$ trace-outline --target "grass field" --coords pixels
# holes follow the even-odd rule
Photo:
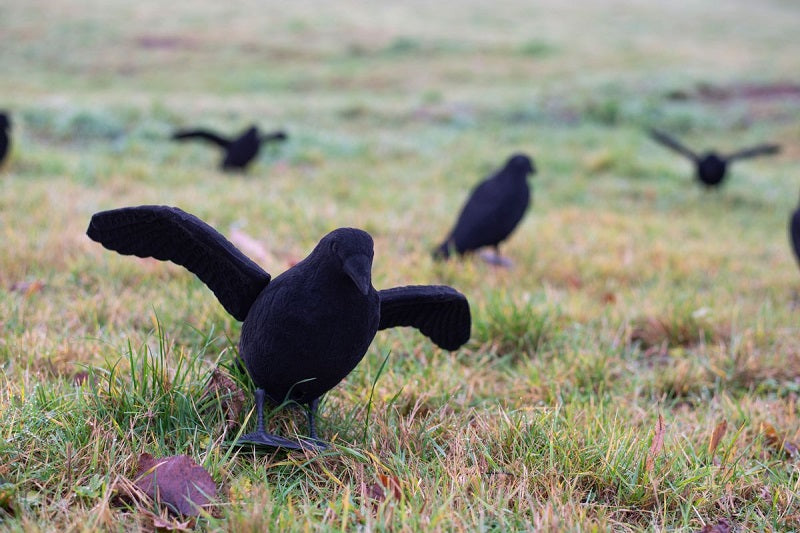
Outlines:
[[[797,203],[800,172],[800,6],[794,0],[649,2],[641,0],[402,2],[159,2],[152,0],[13,0],[0,4],[0,105],[13,113],[13,150],[0,178],[0,529],[14,531],[152,530],[159,508],[128,495],[140,455],[188,454],[209,471],[219,487],[218,503],[192,526],[209,530],[574,531],[700,530],[704,525],[761,531],[800,530],[800,407],[799,272],[787,241],[787,217]],[[99,210],[148,203],[178,205],[228,234],[234,227],[261,242],[265,253],[252,257],[274,276],[307,254],[323,234],[339,226],[362,227],[375,237],[374,285],[379,289],[406,284],[448,283],[469,296],[473,318],[472,341],[456,353],[443,352],[411,329],[380,332],[360,366],[322,401],[320,434],[336,445],[326,453],[257,453],[227,446],[239,432],[253,427],[252,394],[230,428],[220,402],[202,396],[213,368],[232,366],[240,327],[199,280],[176,265],[119,256],[90,241],[84,234],[90,215]],[[536,158],[533,208],[503,250],[516,267],[499,271],[478,260],[433,264],[428,252],[443,238],[471,186],[516,151],[526,151]],[[204,125],[234,133],[250,123],[288,129],[290,141],[263,153],[246,176],[217,172],[218,153],[204,146],[166,141],[175,127]],[[691,165],[648,139],[643,130],[651,125],[673,132],[692,146],[726,151],[765,141],[781,142],[782,154],[735,164],[722,191],[703,191],[693,182]],[[306,431],[301,411],[286,408],[271,415],[270,428],[285,435]]]

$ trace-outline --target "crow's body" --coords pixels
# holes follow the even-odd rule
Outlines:
[[[515,154],[508,160],[503,168],[477,185],[472,191],[460,213],[456,223],[446,239],[434,252],[434,257],[447,259],[454,250],[459,255],[489,246],[498,249],[500,243],[510,236],[523,217],[530,204],[530,190],[527,180],[527,175],[536,172],[531,159],[524,154]]]
[[[251,126],[239,136],[233,139],[226,138],[212,131],[200,129],[196,130],[181,130],[174,133],[172,138],[176,140],[201,139],[212,143],[222,148],[224,154],[221,164],[221,168],[226,171],[237,170],[243,170],[257,157],[262,143],[286,139],[287,135],[282,130],[262,135],[255,126]]]
[[[789,233],[790,241],[795,257],[800,265],[800,206],[799,204],[792,214],[789,221]]]
[[[468,340],[470,328],[469,306],[464,295],[447,286],[412,286],[376,291],[370,282],[374,243],[368,233],[354,228],[340,228],[326,235],[306,258],[273,280],[212,227],[177,208],[162,206],[141,206],[101,212],[94,215],[87,231],[90,238],[119,253],[172,261],[186,267],[208,285],[228,312],[243,323],[240,344],[240,356],[258,389],[256,396],[259,419],[258,430],[241,438],[241,442],[293,448],[301,447],[298,443],[264,432],[262,415],[264,395],[278,403],[289,399],[307,406],[311,437],[315,442],[314,418],[318,399],[348,375],[363,357],[378,330],[398,326],[414,326],[443,348],[453,351]]]
[[[0,165],[2,165],[10,149],[11,139],[10,135],[11,123],[9,115],[5,112],[0,112]]]
[[[720,186],[725,178],[729,164],[738,159],[743,159],[778,153],[780,146],[773,144],[760,145],[750,148],[741,150],[725,156],[713,151],[698,154],[688,148],[666,133],[654,129],[650,131],[651,137],[661,144],[684,156],[695,164],[696,178],[705,186],[711,188]]]

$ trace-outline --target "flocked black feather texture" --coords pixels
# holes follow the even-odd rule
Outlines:
[[[379,291],[380,303],[380,316],[379,329],[383,329],[401,326],[409,326],[418,329],[440,347],[447,350],[456,350],[470,339],[471,321],[470,310],[466,297],[451,287],[434,285],[432,286],[408,286],[389,289]]]
[[[186,268],[197,276],[212,290],[226,310],[237,320],[243,321],[256,298],[270,282],[270,275],[241,252],[216,230],[198,218],[176,207],[162,206],[137,206],[110,210],[94,214],[87,230],[87,235],[107,248],[123,254],[171,261]]]
[[[267,396],[278,403],[288,399],[309,405],[309,432],[314,439],[314,408],[318,398],[344,379],[363,358],[379,327],[415,326],[443,348],[455,350],[469,339],[470,315],[466,297],[448,287],[400,287],[378,293],[372,285],[373,240],[367,232],[353,228],[338,228],[325,235],[307,257],[271,281],[269,275],[247,258],[214,229],[197,218],[177,208],[161,206],[142,206],[102,212],[93,216],[86,234],[108,248],[122,253],[173,261],[191,270],[211,288],[228,311],[243,322],[238,352],[259,392],[257,396],[258,419],[263,421],[263,397]],[[266,433],[262,423],[256,432],[242,436],[240,443],[296,448],[299,444]]]

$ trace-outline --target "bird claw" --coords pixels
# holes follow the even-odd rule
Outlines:
[[[329,448],[328,444],[316,439],[307,438],[303,438],[298,441],[294,441],[262,431],[258,431],[241,436],[236,442],[236,445],[243,446],[250,445],[266,447],[281,448],[297,450],[307,449],[320,451]]]
[[[509,259],[501,256],[495,253],[489,252],[482,252],[480,255],[481,259],[487,263],[494,266],[506,268],[513,268],[513,262]]]

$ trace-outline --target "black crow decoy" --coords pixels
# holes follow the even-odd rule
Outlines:
[[[780,151],[780,146],[775,144],[765,144],[741,150],[725,156],[713,151],[697,154],[667,134],[651,128],[650,133],[652,138],[661,144],[690,159],[696,166],[696,178],[708,188],[717,187],[724,181],[728,166],[733,160],[750,158],[762,155],[774,154]]]
[[[793,212],[789,222],[789,235],[795,257],[800,265],[800,205],[793,211]]]
[[[2,165],[9,151],[11,141],[10,136],[11,122],[9,114],[6,112],[0,112],[0,165]]]
[[[499,244],[511,234],[523,217],[530,203],[530,190],[527,180],[528,174],[535,173],[535,168],[530,157],[524,154],[514,154],[508,160],[503,168],[477,185],[471,193],[459,216],[455,225],[444,242],[433,251],[434,259],[448,259],[453,251],[459,255],[488,246],[494,247],[495,255],[486,259],[492,263],[508,267],[511,263],[499,256]]]
[[[359,229],[341,228],[326,234],[307,257],[274,279],[213,228],[198,218],[175,207],[142,205],[95,213],[86,234],[107,248],[123,254],[167,260],[183,266],[195,274],[212,290],[226,310],[242,324],[239,353],[256,387],[257,431],[241,437],[238,444],[252,444],[299,449],[303,444],[265,432],[263,420],[263,407],[265,396],[275,403],[293,401],[306,406],[311,440],[304,442],[309,447],[325,447],[316,437],[315,418],[319,398],[349,374],[363,357],[378,330],[400,326],[414,326],[445,350],[455,350],[469,340],[471,325],[469,305],[464,295],[447,286],[409,286],[376,291],[371,282],[373,242],[369,234]]]
[[[261,134],[256,126],[251,126],[235,139],[228,139],[212,131],[200,129],[196,130],[179,130],[173,134],[172,139],[177,140],[193,139],[197,138],[211,142],[223,149],[224,155],[221,164],[221,168],[226,171],[237,171],[244,170],[258,154],[262,143],[266,142],[287,140],[288,136],[284,131],[279,130],[265,134]]]

